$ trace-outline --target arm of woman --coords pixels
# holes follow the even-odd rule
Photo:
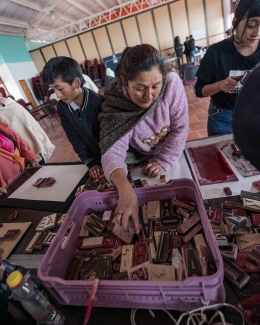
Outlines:
[[[180,79],[177,74],[173,74],[170,84],[167,88],[167,104],[169,108],[170,122],[170,131],[165,139],[162,144],[161,150],[160,151],[155,159],[156,162],[166,170],[173,166],[174,164],[181,156],[185,146],[189,128],[188,107],[187,99],[184,88]]]
[[[125,231],[127,230],[127,224],[130,216],[132,217],[135,227],[136,233],[139,234],[140,228],[138,213],[138,200],[136,195],[132,187],[127,178],[127,166],[125,162],[126,152],[129,147],[130,131],[129,133],[116,142],[102,157],[101,160],[105,177],[110,180],[114,183],[118,190],[119,195],[119,199],[115,214],[121,215],[122,226]]]
[[[218,65],[212,51],[214,51],[214,44],[208,50],[202,60],[199,68],[197,74],[198,78],[195,87],[196,97],[208,97],[213,95],[221,91],[226,92],[232,91],[237,87],[238,83],[236,80],[229,76],[221,81],[213,82],[216,74],[216,70]]]

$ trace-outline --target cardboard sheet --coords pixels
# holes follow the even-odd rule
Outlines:
[[[239,181],[219,184],[213,184],[205,186],[200,186],[194,167],[192,163],[191,158],[188,152],[188,148],[192,148],[209,144],[214,144],[219,142],[228,140],[233,139],[233,133],[228,135],[219,136],[215,137],[211,137],[203,139],[199,139],[194,141],[187,142],[186,145],[185,151],[192,170],[195,176],[195,180],[198,186],[201,193],[203,199],[206,199],[222,197],[227,197],[223,190],[224,187],[228,187],[232,190],[232,195],[240,195],[241,190],[248,191],[256,193],[258,191],[252,186],[252,182],[260,180],[260,175],[257,175],[249,177],[243,177],[234,165],[230,161],[227,156],[226,159],[231,168],[237,177]]]
[[[11,199],[36,200],[39,201],[52,201],[65,202],[68,197],[87,171],[86,165],[82,164],[78,165],[50,165],[44,166],[40,169],[13,193],[8,197]],[[38,188],[31,185],[39,178],[46,178],[49,177],[55,177],[56,182],[52,187]]]
[[[3,227],[0,228],[0,237],[3,237],[8,230],[18,229],[22,230],[21,231],[15,239],[11,240],[4,240],[0,245],[1,248],[3,248],[3,252],[1,255],[0,260],[3,260],[7,258],[17,244],[24,234],[29,227],[32,223],[33,222],[12,223],[14,222],[10,223],[2,223]]]

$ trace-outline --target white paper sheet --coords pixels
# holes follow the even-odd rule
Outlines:
[[[223,190],[224,187],[228,187],[232,190],[232,195],[240,195],[241,190],[253,192],[255,193],[259,191],[252,187],[252,182],[256,181],[260,179],[260,175],[253,176],[249,177],[243,177],[236,168],[231,162],[224,154],[224,156],[227,161],[229,165],[236,175],[239,181],[233,182],[216,184],[206,185],[200,186],[195,172],[194,167],[191,161],[189,153],[187,149],[205,145],[212,144],[222,141],[226,140],[233,139],[233,134],[228,134],[230,135],[225,135],[221,136],[205,138],[206,139],[200,139],[193,141],[187,142],[185,150],[186,153],[193,172],[195,176],[195,180],[198,186],[201,193],[203,199],[208,199],[222,197],[227,197]]]
[[[184,154],[183,153],[181,157],[179,160],[171,169],[164,173],[166,176],[166,181],[183,178],[187,178],[192,179],[192,176],[190,171],[186,160],[184,156]],[[131,173],[133,180],[139,179],[144,180],[142,179],[146,179],[150,186],[158,185],[162,185],[164,183],[160,183],[160,176],[158,176],[154,178],[148,178],[141,172],[142,168],[133,169]]]
[[[66,200],[78,183],[88,170],[87,166],[82,164],[83,165],[48,165],[41,168],[13,193],[8,198],[17,199],[31,200],[50,201],[65,202]],[[52,187],[38,188],[31,185],[39,178],[46,178],[49,177],[55,177],[56,182]]]

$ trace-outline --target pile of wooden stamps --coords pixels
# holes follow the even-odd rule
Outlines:
[[[208,213],[211,225],[224,262],[224,266],[225,276],[232,282],[235,289],[242,301],[239,306],[249,324],[260,324],[260,193],[254,193],[241,191],[240,202],[226,201],[223,203],[217,202],[209,208]]]
[[[56,180],[52,177],[48,177],[46,178],[40,178],[32,184],[34,187],[41,188],[53,186],[56,182]]]
[[[156,281],[169,280],[183,280],[188,277],[197,276],[205,276],[217,272],[213,257],[204,237],[200,217],[197,212],[195,202],[177,194],[171,198],[159,201],[151,201],[146,205],[140,207],[140,215],[141,233],[137,236],[131,219],[128,223],[128,231],[124,231],[119,223],[113,211],[105,211],[101,214],[94,212],[84,216],[79,236],[81,238],[75,254],[70,263],[65,277],[67,280],[92,279],[96,277],[100,279],[127,280],[152,280]]]

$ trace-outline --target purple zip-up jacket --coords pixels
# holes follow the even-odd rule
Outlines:
[[[101,160],[105,177],[109,179],[112,172],[116,169],[123,168],[127,175],[127,166],[125,162],[126,152],[130,145],[141,153],[148,156],[155,155],[155,160],[166,170],[172,167],[176,161],[180,158],[185,146],[189,128],[188,107],[187,99],[185,91],[179,76],[171,71],[168,75],[166,89],[157,107],[152,111],[137,125],[128,133],[119,140],[102,156]]]

